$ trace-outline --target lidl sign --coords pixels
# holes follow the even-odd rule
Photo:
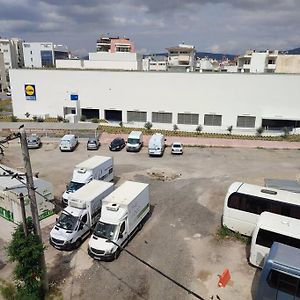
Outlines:
[[[36,100],[36,92],[35,85],[31,84],[25,84],[25,92],[26,100]]]

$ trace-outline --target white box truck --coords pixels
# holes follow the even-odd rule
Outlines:
[[[62,196],[64,204],[68,204],[68,200],[70,195],[93,179],[107,181],[107,182],[112,181],[114,177],[113,170],[113,158],[104,156],[94,156],[90,158],[75,166],[72,179],[68,185],[66,190]]]
[[[84,239],[88,236],[92,227],[96,224],[100,217],[101,212],[102,200],[113,191],[113,183],[96,180],[92,180],[92,181],[71,195],[69,200],[69,204],[62,212],[55,225],[51,231],[49,240],[51,245],[60,250],[70,250],[79,247]]]
[[[159,133],[156,133],[152,135],[149,141],[148,148],[148,152],[149,156],[162,156],[164,152],[165,148],[165,138],[163,134]]]
[[[101,217],[94,230],[93,234],[89,240],[88,251],[89,255],[95,259],[102,260],[112,260],[117,258],[121,250],[117,245],[124,247],[137,230],[141,228],[150,210],[149,195],[149,185],[142,183],[130,181],[127,181],[102,201],[102,206]],[[109,242],[111,239],[114,243]]]
[[[132,152],[136,152],[140,151],[143,145],[143,133],[140,131],[132,131],[129,135],[127,141],[127,145],[126,150]]]

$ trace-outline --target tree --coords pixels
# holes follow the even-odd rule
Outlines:
[[[27,219],[28,235],[26,238],[22,225],[18,225],[13,234],[7,249],[7,253],[8,257],[11,262],[17,262],[14,271],[14,278],[17,289],[16,290],[16,299],[39,299],[43,298],[42,291],[42,272],[41,257],[44,250],[44,247],[38,236],[34,234],[34,229],[32,221]]]
[[[120,120],[119,125],[122,129],[123,127],[124,126],[122,121],[121,122]]]
[[[201,133],[203,129],[202,125],[199,124],[196,128],[197,135],[198,134],[200,134]]]
[[[144,128],[148,130],[152,130],[151,129],[153,125],[152,123],[148,121],[148,123],[147,121],[144,125]]]
[[[262,126],[260,126],[260,127],[256,129],[256,134],[259,136],[261,136],[264,131],[264,127]]]
[[[174,123],[173,128],[173,129],[175,132],[179,130],[179,128],[176,123],[175,125]]]
[[[287,138],[290,133],[290,129],[287,127],[283,127],[282,131],[283,129],[283,137],[286,138]]]
[[[229,133],[231,135],[233,128],[232,124],[231,126],[227,127],[227,130]]]

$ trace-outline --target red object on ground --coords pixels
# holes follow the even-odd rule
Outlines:
[[[219,287],[225,287],[227,283],[228,283],[231,278],[231,276],[229,271],[230,270],[226,268],[223,272],[222,275],[219,275],[219,279],[218,284]]]

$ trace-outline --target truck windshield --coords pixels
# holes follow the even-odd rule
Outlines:
[[[68,230],[74,230],[77,224],[78,220],[78,218],[68,214],[62,213],[59,218],[57,222],[57,226],[63,229]]]
[[[68,189],[66,189],[70,192],[74,192],[83,186],[84,186],[84,183],[80,183],[71,181],[69,185],[68,184]]]
[[[128,143],[131,144],[137,144],[141,141],[139,139],[133,138],[128,138]]]
[[[113,240],[115,236],[117,228],[117,225],[109,224],[101,222],[98,222],[95,228],[94,233],[97,237]]]

